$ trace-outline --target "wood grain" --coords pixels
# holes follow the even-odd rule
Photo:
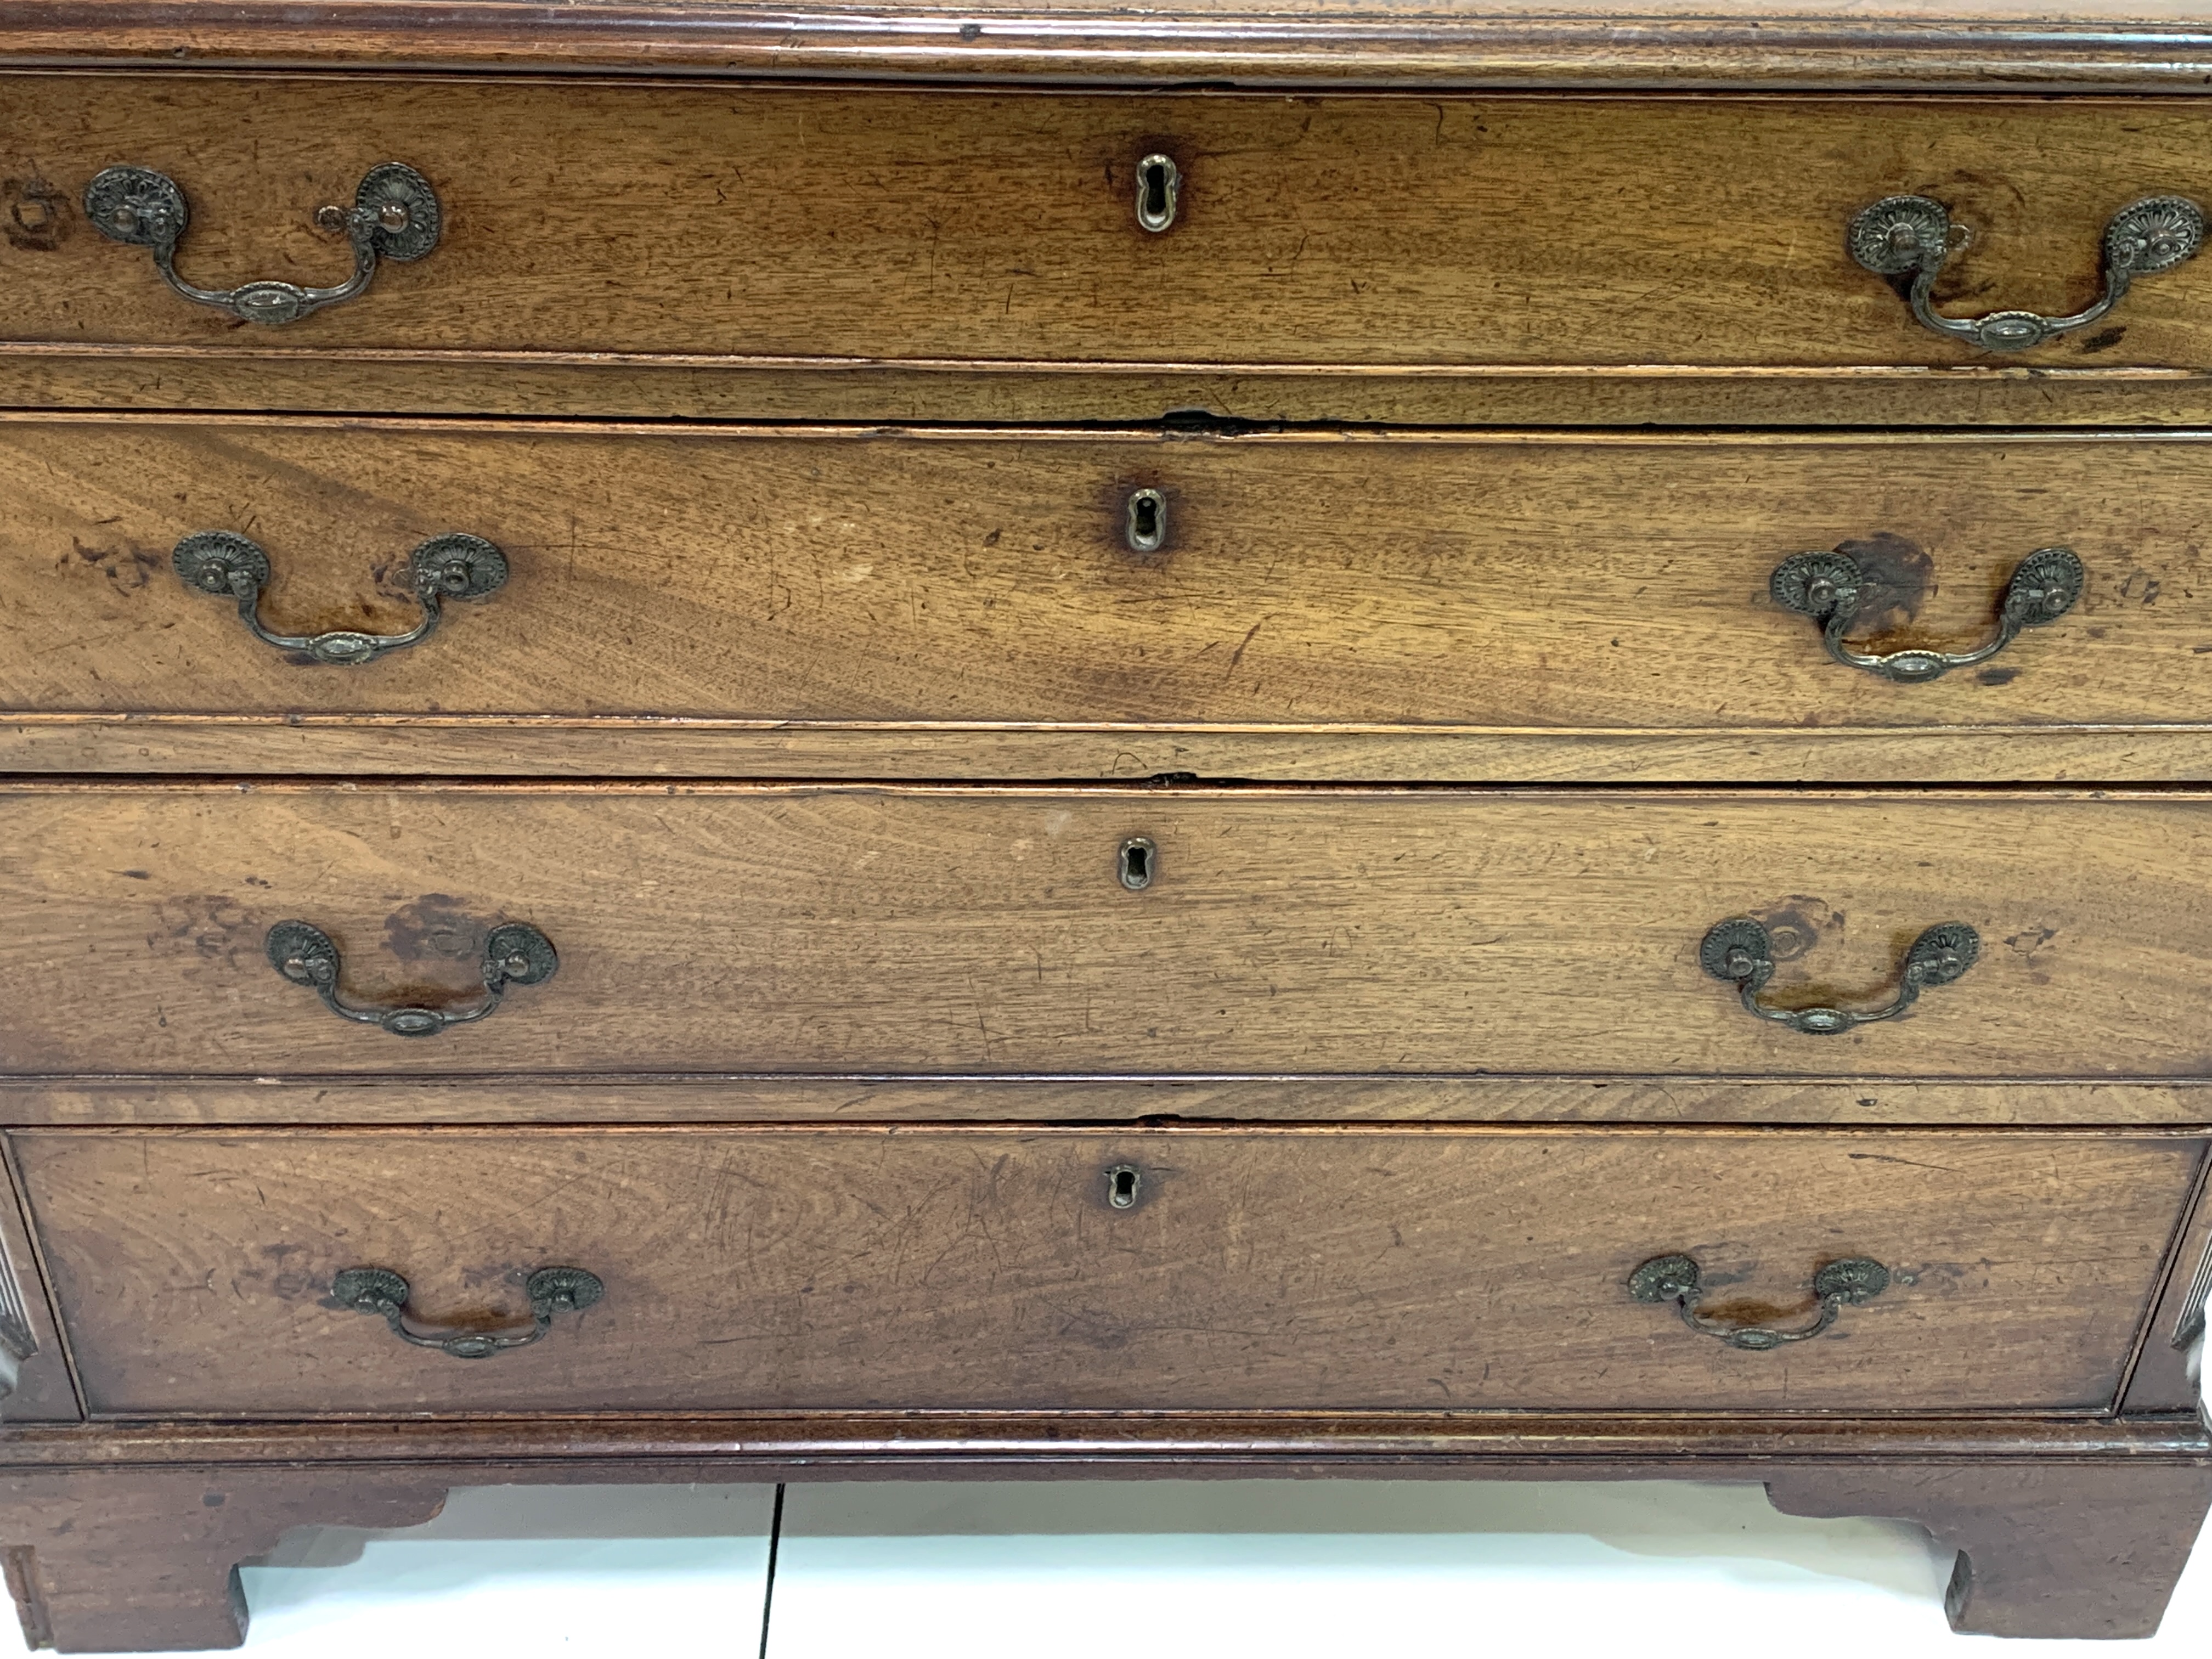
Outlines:
[[[1041,81],[1215,81],[1266,85],[1868,88],[2198,90],[2212,71],[2212,40],[2191,5],[2147,0],[2008,0],[1841,6],[1836,0],[1765,6],[1739,0],[1641,0],[1632,5],[1522,3],[1498,6],[1304,4],[1297,9],[1188,0],[1171,7],[985,3],[954,9],[902,4],[868,11],[661,0],[556,5],[418,4],[402,0],[325,0],[306,15],[285,0],[236,0],[216,8],[191,0],[17,0],[0,7],[0,62],[422,65]]]
[[[2153,1629],[2212,1491],[2212,1458],[2165,1339],[2205,1235],[2207,800],[2187,795],[698,787],[700,776],[1644,781],[2173,781],[2212,777],[2199,519],[2212,409],[2212,260],[2142,283],[2106,327],[2007,360],[1936,339],[1840,247],[1850,212],[1893,191],[1936,194],[1972,232],[1941,289],[1954,313],[2081,304],[2106,215],[2144,193],[2207,198],[2212,29],[2156,0],[1782,1],[1439,7],[1184,0],[1166,14],[1019,0],[842,15],[667,0],[539,6],[0,0],[0,64],[158,64],[155,73],[0,74],[0,406],[254,416],[0,422],[0,772],[657,775],[669,787],[0,785],[0,1108],[43,1249],[0,1182],[0,1248],[51,1274],[99,1422],[84,1424],[51,1324],[0,1442],[0,1555],[29,1635],[75,1649],[234,1644],[235,1563],[299,1522],[406,1522],[460,1481],[1071,1473],[1759,1476],[1785,1510],[1916,1518],[1958,1549],[1954,1624],[2005,1634],[2111,1637]],[[100,166],[161,166],[191,193],[188,274],[316,281],[343,263],[308,215],[388,156],[430,171],[451,215],[444,247],[304,325],[251,331],[173,297],[76,205]],[[1905,691],[1832,666],[1762,592],[1782,553],[1879,536],[1912,568],[1887,644],[1977,638],[2014,559],[2063,540],[2090,564],[2084,605],[1977,676]],[[450,527],[498,539],[516,580],[422,649],[353,675],[282,663],[165,568],[179,535],[222,526],[270,545],[279,625],[404,627],[406,547]],[[1707,923],[1747,910],[1796,937],[1780,999],[1871,1000],[1920,926],[1971,921],[1985,957],[1905,1021],[1824,1044],[1753,1023],[1694,962]],[[481,1024],[417,1044],[338,1023],[261,959],[267,925],[298,915],[331,929],[362,1000],[466,1001],[487,926],[529,919],[559,941],[562,970]],[[488,1366],[428,1356],[325,1298],[339,1266],[400,1267],[431,1325],[510,1321],[522,1272],[557,1259],[603,1273],[608,1300]],[[1696,1253],[1726,1318],[1801,1318],[1820,1261],[1875,1254],[1901,1279],[1814,1343],[1735,1353],[1623,1291],[1638,1260]],[[1131,163],[1158,148],[1185,166],[1184,213],[1164,238],[1130,222]],[[1139,564],[1115,532],[1137,483],[1169,489],[1175,538]],[[1917,442],[1789,427],[2134,427]],[[1088,424],[1085,433],[826,431],[829,421]],[[1224,434],[1236,421],[1492,428],[1484,432]],[[1110,873],[1124,835],[1160,842],[1161,879],[1132,895]],[[744,76],[953,77],[968,88],[801,86]],[[1751,98],[1749,89],[1948,88],[1973,96]],[[620,417],[811,423],[807,430],[612,427]],[[1103,1202],[1106,1167],[1144,1170],[1134,1210]],[[1736,95],[1521,97],[1510,87]],[[1781,431],[1571,435],[1651,423]]]
[[[766,422],[1136,422],[1197,420],[1463,426],[1834,428],[1980,426],[2212,427],[2212,374],[2189,369],[2014,368],[1988,364],[1856,368],[1751,368],[1245,365],[1206,368],[1107,363],[828,362],[713,355],[444,352],[251,345],[102,346],[0,342],[0,408],[665,418]]]
[[[2081,1084],[1766,1083],[1707,1079],[1138,1078],[903,1079],[750,1076],[703,1078],[362,1079],[326,1079],[307,1088],[269,1079],[221,1082],[164,1079],[69,1083],[0,1078],[0,1125],[247,1125],[952,1122],[1012,1123],[1582,1123],[1889,1127],[2212,1128],[2212,1085]],[[2212,1231],[2212,1205],[2200,1218]]]
[[[827,1131],[454,1131],[291,1133],[16,1131],[13,1137],[92,1411],[120,1415],[753,1408],[1398,1409],[1503,1406],[1637,1409],[2109,1409],[2200,1153],[2196,1141],[1950,1135],[1862,1139],[1754,1132],[1619,1136],[1599,1132]],[[380,1321],[331,1304],[334,1273],[374,1264],[405,1274],[427,1328],[512,1325],[522,1275],[558,1263],[598,1273],[607,1297],[528,1350],[472,1364],[399,1343]],[[1706,1312],[1726,1323],[1802,1322],[1812,1272],[1840,1255],[1870,1255],[1912,1280],[1844,1315],[1833,1336],[1766,1354],[1735,1351],[1627,1295],[1626,1274],[1653,1255],[1689,1251],[1711,1276]],[[1133,1209],[1109,1207],[1105,1172],[1121,1164],[1143,1171]]]
[[[19,786],[0,792],[2,1070],[15,1073],[314,1075],[730,1071],[1028,1073],[1504,1073],[1863,1079],[2205,1078],[2202,945],[2212,920],[2212,811],[2202,798],[1884,794],[1820,797],[1266,790],[781,788],[735,787]],[[1980,964],[1896,1023],[1814,1039],[1751,1018],[1697,963],[1705,930],[1751,912],[1794,939],[1771,994],[1786,1003],[1881,1001],[1920,929],[1956,919],[1983,934]],[[264,959],[268,927],[294,916],[325,927],[345,954],[345,988],[359,1002],[475,1001],[483,930],[505,919],[540,927],[562,952],[561,973],[479,1024],[414,1042],[335,1018]],[[1158,842],[1158,879],[1142,893],[1118,884],[1116,848],[1135,834]]]
[[[1899,366],[1992,361],[1912,322],[1895,293],[1847,257],[1844,227],[1858,209],[1896,191],[1934,192],[1972,233],[1937,290],[1954,307],[2071,312],[2095,295],[2102,228],[2118,207],[2150,193],[2212,194],[2212,105],[2176,100],[1340,98],[1194,93],[1116,96],[558,82],[365,78],[10,75],[0,177],[16,179],[24,228],[0,242],[0,337],[21,342],[227,344],[241,325],[166,290],[144,251],[111,243],[84,222],[77,203],[95,173],[124,160],[170,173],[193,204],[179,269],[203,283],[331,279],[347,256],[312,220],[379,161],[404,160],[433,179],[449,217],[446,240],[421,263],[381,270],[367,296],[285,328],[286,346],[1157,363]],[[2138,283],[2106,330],[2070,334],[2003,366],[2212,368],[2212,259]],[[1172,230],[1150,235],[1133,219],[1134,163],[1156,149],[1186,158],[1183,202]]]
[[[665,718],[200,715],[21,715],[0,718],[0,772],[33,774],[490,775],[514,777],[1024,781],[1042,778],[1141,781],[1161,778],[1367,783],[2169,783],[2212,779],[2212,727],[1850,729],[1590,732],[1423,729],[1277,730],[769,725]]]
[[[2212,489],[2212,445],[2190,434],[2148,440],[1394,435],[897,434],[368,423],[0,420],[0,475],[15,555],[0,572],[0,701],[15,710],[115,714],[541,715],[814,723],[1361,727],[1569,736],[2201,724],[2212,688],[2212,575],[2197,532],[2196,505]],[[1857,637],[1869,647],[1966,648],[1987,637],[2017,561],[2054,542],[2073,546],[2092,574],[2082,601],[1978,671],[1905,687],[1830,662],[1814,624],[1768,597],[1770,573],[1797,550],[1850,547],[1888,602]],[[453,602],[437,637],[365,667],[332,669],[254,641],[228,603],[185,587],[169,567],[172,547],[203,529],[249,532],[270,552],[276,575],[261,614],[278,632],[403,631],[419,616],[405,552],[452,530],[488,536],[508,556],[508,585],[483,602]],[[1169,544],[1151,555],[1126,545],[1124,501],[1140,485],[1165,493]]]

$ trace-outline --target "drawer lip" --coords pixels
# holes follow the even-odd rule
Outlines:
[[[10,426],[76,426],[505,436],[649,438],[673,444],[760,441],[1099,446],[1136,443],[1243,447],[1382,446],[1482,448],[1850,448],[2027,447],[2112,444],[2152,446],[2212,444],[2212,426],[2079,426],[1821,427],[1814,423],[1778,428],[1482,426],[1338,422],[1146,421],[1030,422],[688,419],[682,422],[611,416],[567,416],[191,410],[0,408],[0,435]],[[1401,374],[1600,378],[1660,374],[1674,378],[2017,378],[2019,371],[1981,368],[1752,368],[1451,367],[1446,368],[1168,364],[1165,371],[1335,373],[1349,376]],[[438,362],[456,355],[496,360],[504,355],[568,361],[562,354],[456,353],[352,349],[246,351],[218,347],[82,347],[0,342],[0,362],[13,356],[223,356],[253,362]],[[1154,374],[1156,364],[904,361],[901,368]],[[2128,368],[2110,370],[2038,369],[2035,380],[2100,379],[2212,381],[2209,369]],[[700,366],[762,362],[833,368],[846,360],[702,358]],[[623,354],[590,354],[574,361],[604,362]],[[641,362],[689,361],[632,353]],[[852,361],[854,368],[880,367],[873,359]]]
[[[216,21],[179,0],[113,0],[61,23],[33,0],[0,5],[0,64],[32,67],[139,64],[176,74],[180,52],[219,72],[258,64],[285,70],[304,64],[616,71],[1058,84],[1091,89],[1119,81],[1226,81],[1263,87],[1346,88],[1738,88],[1983,90],[1996,76],[2008,91],[2198,90],[2212,64],[2212,33],[2113,6],[2112,21],[2080,20],[2081,8],[2021,3],[1989,15],[1833,16],[1814,3],[1767,20],[1680,15],[1686,7],[1650,4],[1601,16],[1439,14],[1300,16],[1261,8],[1134,15],[1096,7],[993,9],[981,39],[959,33],[980,14],[915,6],[853,9],[656,3],[550,9],[464,0],[426,24],[416,8],[374,0],[325,6],[329,28],[303,40],[295,9],[279,0],[237,0]]]
[[[1417,1139],[1576,1139],[1591,1140],[1716,1139],[1743,1141],[1909,1139],[1968,1142],[1987,1139],[2075,1139],[2098,1143],[2191,1141],[2212,1149],[2212,1123],[2173,1125],[1909,1124],[1591,1121],[1346,1121],[1342,1122],[1191,1121],[919,1121],[891,1122],[842,1120],[742,1121],[700,1120],[678,1122],[622,1121],[310,1123],[37,1123],[0,1126],[0,1138],[27,1144],[52,1139],[134,1139],[246,1142],[295,1140],[313,1143],[332,1136],[472,1139],[504,1145],[558,1137],[611,1139],[624,1137],[830,1137],[854,1140],[972,1138],[1019,1141],[1217,1139],[1243,1141]]]
[[[275,1079],[0,1078],[0,1133],[138,1127],[289,1129],[313,1126],[495,1128],[506,1126],[779,1125],[791,1128],[988,1126],[1012,1133],[1033,1126],[1266,1131],[1279,1127],[1636,1126],[1715,1130],[1756,1126],[1770,1132],[1967,1129],[1987,1133],[2212,1136],[2212,1083],[1886,1082],[1870,1097],[1866,1076],[1811,1082],[1750,1079],[1466,1079],[1231,1077],[933,1078],[744,1076],[398,1079],[369,1073],[314,1081],[312,1112],[302,1110],[301,1088]]]
[[[1726,804],[1832,805],[1937,802],[2039,811],[2054,804],[2100,803],[2199,805],[2212,802],[2212,781],[2114,787],[2071,782],[2017,785],[1828,784],[1796,788],[1767,784],[1637,784],[1599,792],[1581,785],[1261,781],[1220,779],[949,781],[929,780],[854,782],[708,778],[670,779],[329,778],[296,774],[247,782],[201,777],[52,777],[0,775],[0,799],[74,794],[214,797],[401,795],[680,798],[721,796],[799,799],[842,797],[989,801],[1066,799],[1226,802],[1255,800],[1489,802],[1557,805],[1618,802],[1715,808]]]
[[[460,350],[380,356],[333,351],[0,343],[0,399],[24,411],[261,414],[271,410],[353,417],[681,420],[770,425],[803,419],[828,425],[997,424],[1034,428],[1074,422],[1158,421],[1164,411],[1199,410],[1227,423],[1473,428],[1832,430],[2057,428],[2202,428],[2212,410],[2212,372],[2185,368],[2049,368],[2027,380],[2014,371],[1973,365],[1801,370],[1485,365],[1402,366],[1382,374],[1292,363],[1157,371],[1148,366],[1066,360],[815,359],[636,355],[483,358]]]
[[[768,782],[908,784],[953,776],[983,783],[1066,776],[1133,785],[1184,771],[1280,786],[1388,787],[1449,780],[1465,787],[1512,786],[1536,775],[1613,785],[1704,788],[1716,783],[1882,787],[1883,778],[1910,777],[1931,788],[2087,777],[2130,788],[2212,778],[2212,726],[1762,728],[1752,737],[1703,732],[1375,730],[900,726],[851,727],[616,717],[92,714],[0,713],[0,774],[44,780],[161,774],[278,778],[305,774],[405,777],[718,778]]]
[[[134,730],[349,731],[651,732],[744,736],[776,733],[853,738],[1116,735],[1234,738],[1275,737],[1486,738],[1542,740],[1761,740],[1943,738],[1962,736],[2186,736],[2212,732],[2212,721],[2023,721],[2009,724],[1839,725],[1819,726],[1499,726],[1452,722],[1195,720],[1186,722],[1016,720],[826,720],[637,714],[590,715],[507,712],[462,714],[391,713],[242,714],[212,708],[204,711],[0,710],[0,726],[26,729],[84,727]],[[1285,780],[1281,787],[1392,787],[1394,780]],[[1200,779],[1202,787],[1255,787],[1277,780]],[[1917,777],[1888,787],[1973,787],[1972,780],[1954,786]],[[1419,783],[1439,787],[1468,787],[1459,779],[1422,779]],[[1148,787],[1145,779],[1116,780],[1109,776],[1095,781]],[[1736,779],[1681,785],[1688,788],[1726,787]],[[2201,787],[2203,779],[2173,779],[2178,788]],[[1852,787],[1840,779],[1827,787]]]
[[[1144,381],[1191,376],[1327,381],[1425,380],[1578,382],[1768,382],[1815,389],[1839,384],[1883,386],[2019,384],[2022,369],[1984,363],[1926,364],[1540,363],[1428,361],[1389,362],[1282,360],[797,355],[632,349],[540,349],[484,347],[242,346],[224,343],[0,340],[0,368],[13,363],[110,364],[136,362],[366,368],[604,369],[702,369],[746,374],[1105,377]],[[358,425],[424,419],[404,410],[322,414],[313,409],[164,408],[141,404],[115,410],[33,407],[0,411],[0,418],[270,422],[328,418]],[[2087,368],[2038,365],[2032,371],[2037,386],[2200,386],[2212,379],[2212,367],[2137,365]],[[824,427],[974,435],[1006,429],[976,417],[909,428],[896,416],[873,422],[842,417],[812,424],[785,416],[728,422],[764,431],[817,431]],[[1669,431],[1698,432],[1698,422],[1615,431],[1607,424],[1564,423],[1599,441],[1664,440]],[[1942,426],[1918,429],[1911,408],[1899,408],[1894,429],[1841,426],[1875,440],[1941,434]],[[2094,422],[2067,428],[2026,428],[1998,421],[1973,429],[1988,436],[2027,437],[2094,432]],[[602,414],[538,416],[519,411],[512,420],[591,427],[620,426],[623,419]],[[1140,421],[1091,431],[1073,416],[1056,422],[1020,423],[1023,433],[1064,425],[1073,436],[1150,429]],[[1519,423],[1489,428],[1437,427],[1436,433],[1482,441]],[[1412,419],[1364,434],[1384,439],[1421,433],[1427,423]],[[2106,435],[2163,437],[2195,428],[2136,427]],[[1778,435],[1822,427],[1816,416],[1769,428]],[[489,417],[489,410],[435,416],[448,426]],[[1759,441],[1759,434],[1717,429],[1704,435]],[[690,417],[686,429],[712,430],[714,417]],[[1384,424],[1345,417],[1333,423],[1363,428]],[[670,429],[629,417],[645,431]]]

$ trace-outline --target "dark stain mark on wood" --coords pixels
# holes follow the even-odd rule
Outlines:
[[[1794,1322],[1810,1316],[1810,1304],[1787,1304],[1741,1297],[1722,1301],[1707,1301],[1698,1305],[1699,1316],[1717,1323],[1741,1328]]]
[[[1814,950],[1825,936],[1840,935],[1844,918],[1817,896],[1793,895],[1767,907],[1746,912],[1766,927],[1777,962],[1793,960]]]
[[[131,545],[112,548],[89,545],[72,535],[71,545],[77,560],[96,568],[118,588],[133,592],[149,586],[156,572],[168,561],[167,553]]]
[[[428,894],[402,906],[387,915],[385,925],[385,946],[395,958],[406,963],[473,961],[481,954],[484,939],[493,923],[471,916],[462,899],[442,894]]]
[[[69,198],[34,171],[27,178],[0,180],[0,202],[6,205],[5,216],[0,217],[0,233],[12,247],[21,252],[51,252],[58,249],[74,222]]]
[[[1855,637],[1877,634],[1908,625],[1917,618],[1924,599],[1936,590],[1933,559],[1917,543],[1886,531],[1866,539],[1839,544],[1837,550],[1856,562],[1865,579],[1864,596],[1858,609],[1858,623],[1851,631]]]
[[[203,959],[223,962],[234,969],[260,952],[262,928],[257,918],[232,896],[221,894],[180,894],[161,898],[155,906],[155,924],[161,935]]]

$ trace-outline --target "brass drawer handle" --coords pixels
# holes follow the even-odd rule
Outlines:
[[[437,1336],[421,1334],[408,1328],[403,1315],[411,1291],[406,1278],[387,1268],[349,1267],[336,1274],[331,1289],[336,1301],[356,1311],[382,1317],[394,1334],[410,1345],[434,1349],[457,1358],[483,1358],[538,1341],[547,1334],[555,1314],[584,1310],[602,1300],[605,1286],[597,1276],[581,1268],[559,1267],[540,1268],[529,1274],[525,1285],[534,1323],[527,1334],[507,1334],[467,1332]]]
[[[478,1005],[457,1012],[413,1006],[380,1010],[349,1005],[337,995],[342,962],[337,948],[325,932],[303,921],[288,920],[272,926],[265,939],[265,953],[271,964],[286,980],[313,988],[326,1007],[349,1021],[376,1025],[392,1035],[416,1037],[437,1035],[451,1026],[484,1019],[499,1007],[509,985],[535,986],[552,978],[559,959],[550,941],[538,928],[524,923],[507,923],[492,928],[486,937],[480,969],[486,994]]]
[[[424,611],[422,621],[404,633],[383,636],[342,629],[307,637],[271,633],[259,619],[258,603],[273,574],[269,556],[256,542],[233,532],[210,530],[185,536],[173,550],[173,565],[182,581],[198,591],[234,598],[242,621],[256,638],[270,646],[330,665],[360,665],[426,639],[437,629],[445,598],[478,599],[499,590],[508,578],[506,557],[495,545],[478,537],[458,532],[435,537],[419,544],[410,556],[414,592]]]
[[[1834,1323],[1844,1306],[1862,1304],[1881,1294],[1891,1283],[1892,1274],[1881,1263],[1866,1258],[1849,1258],[1829,1262],[1816,1272],[1812,1286],[1819,1310],[1812,1324],[1794,1328],[1729,1326],[1700,1316],[1695,1305],[1701,1291],[1701,1269],[1694,1259],[1684,1255],[1670,1255],[1650,1259],[1634,1269],[1627,1282],[1631,1293],[1637,1301],[1649,1304],[1675,1303],[1686,1327],[1741,1350],[1762,1352],[1820,1335]]]
[[[1769,931],[1755,919],[1741,917],[1721,921],[1710,930],[1700,945],[1700,963],[1710,976],[1736,985],[1744,1007],[1761,1019],[1778,1023],[1804,1035],[1840,1034],[1863,1024],[1895,1018],[1911,1006],[1923,988],[1950,984],[1963,975],[1978,958],[1979,939],[1975,928],[1959,921],[1939,924],[1923,930],[1908,949],[1896,993],[1887,1005],[1865,1012],[1826,1006],[1788,1010],[1765,1006],[1757,1000],[1775,970],[1775,958]]]
[[[1777,603],[1820,624],[1824,648],[1833,660],[1900,684],[1932,682],[1952,670],[1986,661],[2011,643],[2025,628],[2045,625],[2063,617],[2081,597],[2087,576],[2078,556],[2064,546],[2051,546],[2030,553],[2014,568],[2001,601],[1996,629],[1990,638],[1971,650],[1954,653],[1910,649],[1881,655],[1855,651],[1846,642],[1868,588],[1858,562],[1840,551],[1797,553],[1784,560],[1771,574],[1769,592]]]
[[[1893,280],[1917,319],[1929,329],[1990,351],[2020,351],[2096,322],[2113,308],[2136,278],[2166,271],[2192,258],[2203,246],[2204,216],[2197,203],[2179,196],[2152,196],[2124,207],[2107,222],[2102,240],[2103,292],[2088,307],[2069,316],[2052,318],[2026,311],[2000,311],[1974,319],[1948,318],[1935,310],[1931,290],[1953,248],[1954,224],[1945,206],[1925,196],[1890,196],[1863,209],[1850,222],[1847,240],[1850,254],[1863,268]]]
[[[407,263],[428,255],[438,244],[442,228],[441,206],[432,185],[419,172],[400,162],[386,162],[371,167],[360,181],[351,210],[325,206],[314,217],[326,229],[343,232],[353,251],[356,266],[350,276],[337,285],[316,288],[274,280],[252,282],[226,290],[204,289],[184,280],[175,270],[175,254],[190,222],[185,193],[173,179],[158,171],[133,166],[111,166],[94,178],[84,192],[83,209],[88,222],[112,240],[150,249],[156,270],[177,294],[248,322],[270,325],[288,323],[357,295],[366,290],[381,258]]]

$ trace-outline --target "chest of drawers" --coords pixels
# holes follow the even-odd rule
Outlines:
[[[2212,1497],[2212,1452],[2192,1374],[2212,1273],[2211,261],[2212,31],[2155,9],[1519,8],[767,9],[702,0],[616,6],[0,3],[0,1540],[26,1632],[69,1651],[235,1644],[235,1566],[298,1523],[404,1524],[459,1484],[1017,1474],[1760,1479],[1785,1510],[1913,1518],[1956,1548],[1952,1622],[1995,1634],[2112,1636],[2153,1630]]]

